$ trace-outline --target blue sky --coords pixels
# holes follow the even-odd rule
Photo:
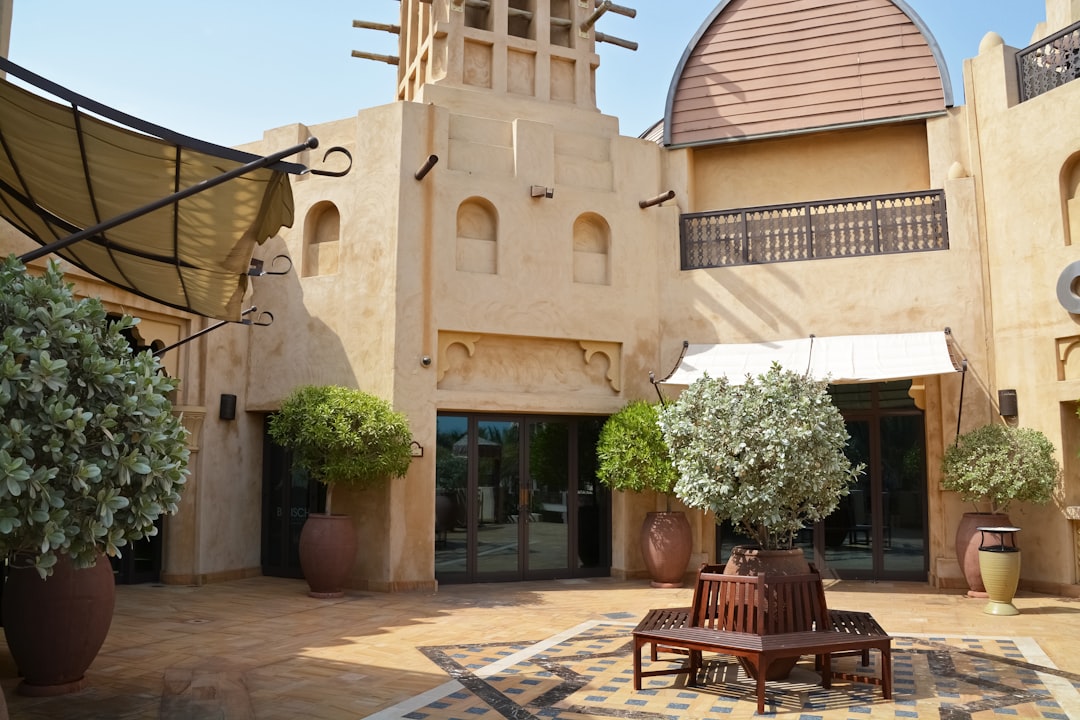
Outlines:
[[[234,145],[260,139],[264,130],[296,122],[310,125],[351,116],[360,109],[393,101],[396,67],[349,57],[352,49],[396,55],[396,35],[350,27],[353,19],[397,23],[398,0],[189,0],[180,3],[157,0],[15,0],[9,59],[51,80],[112,107],[182,133],[219,144]],[[638,9],[635,20],[607,13],[597,25],[602,32],[640,43],[636,53],[608,44],[599,45],[598,104],[603,113],[618,116],[623,135],[637,135],[661,117],[671,76],[684,49],[716,4],[713,0],[620,0],[620,4]],[[1034,26],[1045,18],[1044,0],[907,0],[931,30],[946,56],[957,104],[962,101],[962,62],[977,54],[979,42],[992,29],[1014,47],[1028,46]]]

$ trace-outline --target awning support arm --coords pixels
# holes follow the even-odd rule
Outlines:
[[[668,380],[677,370],[681,364],[689,347],[689,340],[683,340],[682,348],[680,355],[672,369],[664,378],[658,381],[655,378],[654,372],[650,371],[649,376],[650,381],[653,385],[658,395],[661,405],[666,405],[665,399],[660,389],[660,385]]]
[[[220,321],[197,332],[177,342],[153,351],[153,356],[159,358],[165,353],[170,350],[180,346],[209,333],[225,325],[233,323],[233,321]],[[272,314],[268,312],[261,313],[257,322],[243,317],[256,311],[258,307],[252,306],[241,313],[241,320],[234,324],[265,326],[272,324],[273,320]]]
[[[681,352],[675,364],[670,372],[662,379],[658,381],[652,381],[654,385],[667,382],[670,378],[678,369],[684,359],[689,346],[689,341],[684,339]]]
[[[958,406],[958,416],[957,420],[956,441],[958,443],[960,432],[963,404],[963,395],[964,387],[968,365],[967,359],[963,359],[962,362],[960,392]]]
[[[153,202],[87,228],[22,255],[19,259],[24,264],[64,248],[127,222],[248,173],[273,165],[284,158],[298,153],[306,149],[315,149],[318,145],[318,140],[312,136],[305,142],[267,156],[259,158],[220,175],[203,181]]]

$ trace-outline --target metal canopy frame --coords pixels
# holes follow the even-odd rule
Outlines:
[[[39,248],[22,254],[18,259],[25,264],[93,237],[107,249],[111,245],[103,232],[255,171],[264,169],[283,174],[311,174],[338,177],[346,175],[352,168],[352,156],[346,148],[332,147],[323,156],[324,163],[332,153],[339,152],[348,159],[344,170],[310,169],[302,164],[284,161],[288,157],[319,146],[315,137],[278,152],[262,156],[196,139],[132,116],[65,88],[0,56],[0,70],[68,104],[71,108],[84,174],[88,173],[90,165],[82,133],[83,113],[89,113],[119,126],[175,146],[176,160],[173,185],[178,191],[83,229],[30,198],[30,188],[19,189],[0,179],[0,189],[23,209],[16,211],[17,205],[7,205],[13,217],[18,218],[22,211],[35,215],[44,224],[70,234],[50,242],[27,230],[26,234],[40,244]],[[183,149],[241,165],[180,190],[180,157]],[[273,315],[264,311],[255,322],[247,317],[257,309],[252,307],[240,313],[238,320],[223,320],[157,352],[158,355],[229,323],[252,325],[270,325]],[[134,257],[183,268],[194,266],[177,256],[163,256],[159,253],[125,246],[123,252]],[[133,287],[125,289],[155,301],[204,316],[191,306],[183,307]],[[279,275],[287,273],[262,271],[262,260],[251,260],[248,276]],[[92,274],[107,280],[89,267],[76,263]],[[174,248],[180,241],[174,236]],[[0,145],[5,143],[0,132]]]

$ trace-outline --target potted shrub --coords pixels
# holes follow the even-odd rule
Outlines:
[[[296,388],[270,420],[269,433],[275,442],[292,451],[294,466],[308,472],[310,477],[326,485],[326,513],[309,513],[301,531],[300,544],[300,562],[312,597],[326,598],[342,596],[345,581],[355,561],[356,537],[350,516],[332,514],[333,489],[339,485],[365,489],[407,474],[411,459],[411,435],[406,416],[393,410],[388,402],[361,390],[333,385],[307,385]]]
[[[176,512],[187,473],[187,433],[168,399],[178,382],[162,374],[157,359],[149,352],[134,354],[124,334],[137,323],[129,316],[111,320],[99,299],[76,299],[57,264],[51,262],[41,276],[30,275],[18,260],[9,256],[0,267],[0,467],[0,547],[9,566],[9,576],[3,591],[3,618],[9,649],[24,678],[18,690],[26,694],[58,694],[81,689],[84,674],[107,636],[114,606],[115,590],[111,566],[105,556],[117,556],[128,543],[156,534],[155,519]]]
[[[958,437],[956,443],[945,451],[942,464],[942,488],[958,492],[964,502],[972,503],[975,512],[965,513],[958,526],[955,542],[957,558],[969,587],[969,594],[975,597],[987,597],[986,591],[979,565],[980,526],[1011,526],[1007,512],[1011,502],[1020,501],[1042,504],[1049,502],[1058,483],[1061,471],[1051,442],[1038,430],[991,423],[974,429]]]
[[[743,563],[755,563],[778,556],[789,556],[794,563],[792,570],[805,572],[808,566],[793,541],[800,529],[831,514],[863,468],[852,466],[844,452],[849,437],[842,416],[827,393],[827,384],[774,365],[765,373],[736,386],[724,378],[705,377],[690,385],[675,402],[660,411],[660,424],[679,476],[673,491],[686,505],[713,512],[718,523],[728,520],[740,534],[755,540],[755,547],[735,547],[727,572],[757,572],[756,564],[743,570]]]
[[[666,510],[662,512],[648,512],[640,532],[641,552],[654,587],[681,587],[692,550],[692,534],[685,513],[671,510],[670,497],[677,475],[658,423],[657,405],[640,400],[630,403],[607,420],[601,430],[596,448],[598,459],[597,478],[613,490],[637,492],[652,491],[665,495]]]

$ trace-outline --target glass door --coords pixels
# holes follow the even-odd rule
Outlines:
[[[263,574],[268,576],[302,578],[303,574],[299,562],[299,537],[309,512],[323,512],[325,508],[325,486],[317,482],[310,482],[305,471],[293,470],[291,452],[272,442],[264,423],[264,431],[261,564]]]
[[[610,566],[610,501],[595,477],[595,444],[603,418],[496,417],[444,414],[437,420],[435,574],[442,583],[533,579],[606,574]]]
[[[910,381],[858,386],[834,386],[831,390],[834,400],[843,413],[850,438],[846,452],[853,463],[863,463],[867,468],[833,514],[823,521],[814,536],[814,557],[819,565],[844,578],[863,579],[926,580],[928,571],[924,416],[907,394]]]
[[[467,494],[469,510],[474,519],[475,571],[478,576],[490,575],[494,579],[515,577],[519,574],[521,548],[527,544],[528,498],[522,487],[521,456],[520,452],[521,426],[520,421],[482,420],[475,423],[477,430],[473,435],[474,447],[470,449],[470,456],[474,458],[475,480],[471,484],[474,489]]]

